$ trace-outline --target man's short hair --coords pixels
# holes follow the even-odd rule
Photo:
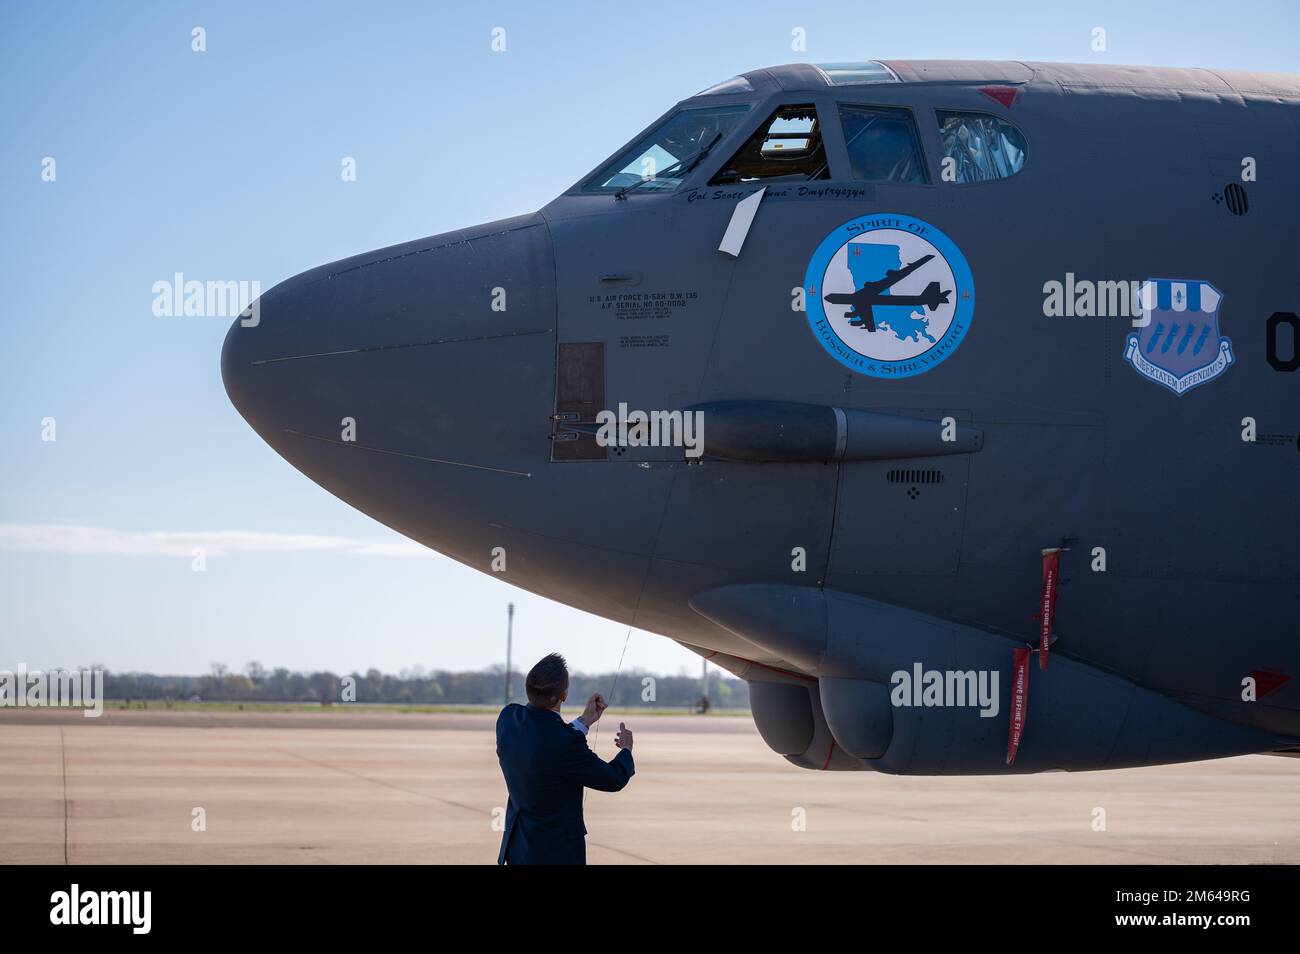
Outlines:
[[[569,675],[566,661],[563,656],[557,653],[551,653],[540,660],[527,674],[525,687],[528,699],[532,704],[544,708],[554,708],[569,687]]]

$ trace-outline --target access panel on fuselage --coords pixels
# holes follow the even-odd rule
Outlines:
[[[621,403],[630,411],[678,410],[698,392],[731,279],[732,262],[716,250],[729,218],[730,208],[689,208],[683,194],[658,195],[636,192],[619,201],[609,195],[561,197],[545,209],[555,246],[558,299],[558,343],[592,342],[603,343],[605,409],[617,412]],[[682,448],[630,447],[609,456],[610,462],[683,459]]]

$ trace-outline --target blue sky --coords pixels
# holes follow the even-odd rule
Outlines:
[[[438,557],[415,555],[393,534],[319,489],[269,451],[225,399],[217,364],[227,319],[154,316],[152,285],[178,272],[202,280],[260,280],[263,290],[304,269],[361,251],[536,209],[597,165],[672,103],[733,74],[773,63],[915,57],[1134,63],[1296,72],[1300,4],[1131,2],[1024,4],[747,3],[742,5],[565,3],[10,3],[0,5],[0,264],[7,293],[0,395],[0,667],[104,664],[115,670],[202,672],[214,661],[296,668],[473,668],[504,660],[504,604],[516,601],[517,662],[559,648],[581,670],[613,670],[627,629],[542,600]],[[664,639],[636,632],[624,666],[696,672],[697,658]],[[190,570],[195,540],[210,548],[205,573]],[[340,161],[357,160],[357,182],[341,182]],[[791,30],[806,30],[807,52],[791,51]],[[206,30],[206,52],[191,51],[191,29]],[[1107,52],[1090,49],[1094,27],[1106,29]],[[505,28],[506,52],[491,51],[492,28]],[[57,441],[41,441],[45,417],[56,419]],[[45,156],[57,161],[55,182],[40,179]]]

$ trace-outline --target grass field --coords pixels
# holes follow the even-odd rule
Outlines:
[[[466,714],[494,713],[500,709],[501,703],[479,704],[415,705],[370,703],[349,703],[327,704],[300,702],[263,702],[147,700],[105,700],[104,709],[112,711],[145,710],[216,712],[245,711],[250,712],[318,712],[324,714],[346,712],[365,712],[439,714],[457,713]],[[688,715],[692,712],[685,707],[646,706],[642,707],[612,707],[605,710],[605,716],[633,716]],[[749,709],[714,709],[709,712],[709,716],[750,717]],[[581,706],[566,707],[566,717],[573,717],[581,712]]]

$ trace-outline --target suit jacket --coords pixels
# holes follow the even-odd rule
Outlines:
[[[510,794],[497,864],[585,864],[585,825],[583,819],[583,787],[612,792],[621,790],[635,772],[631,751],[622,749],[614,759],[606,763],[590,749],[583,733],[566,723],[558,713],[529,704],[508,704],[500,713],[496,727],[498,759]]]

